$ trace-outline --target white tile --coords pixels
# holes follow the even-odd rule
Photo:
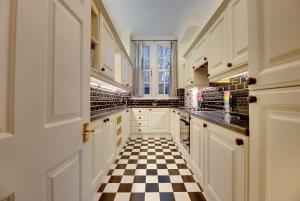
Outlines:
[[[137,165],[135,164],[127,164],[126,169],[136,169]]]
[[[128,162],[128,160],[126,159],[122,159],[118,161],[118,164],[127,164]]]
[[[140,159],[140,161],[139,159],[137,163],[140,164],[147,164],[147,160],[145,159]]]
[[[148,155],[147,154],[147,152],[140,152],[139,155],[144,156]]]
[[[113,193],[117,192],[120,184],[118,183],[107,183],[103,191],[105,193]]]
[[[158,176],[146,176],[146,183],[158,183]]]
[[[175,176],[171,175],[170,178],[171,183],[183,183],[182,177],[177,175],[173,175]]]
[[[155,164],[147,164],[147,169],[157,169],[157,165]]]
[[[130,199],[130,195],[132,194],[128,193],[117,193],[115,197],[114,201],[129,201]]]
[[[174,196],[176,201],[191,201],[191,200],[187,192],[174,192]]]
[[[146,169],[136,169],[135,174],[136,175],[146,175]]]
[[[172,184],[170,183],[159,183],[159,192],[173,192]]]
[[[187,192],[201,192],[201,190],[198,185],[197,183],[186,183],[184,184],[187,190]]]
[[[123,154],[121,155],[126,156],[130,156],[131,154],[131,152],[123,152]]]
[[[180,175],[192,175],[191,171],[188,169],[179,169]]]
[[[176,164],[167,164],[167,168],[170,169],[178,169]]]
[[[145,201],[159,201],[160,199],[159,193],[145,193]]]
[[[156,160],[157,164],[166,164],[166,160],[162,159],[158,159]]]
[[[148,149],[148,152],[155,152],[155,149]],[[154,145],[153,144],[153,146],[154,146]]]
[[[123,176],[121,182],[122,183],[133,183],[134,180],[134,176]]]
[[[173,159],[175,158],[171,155],[167,155],[166,154],[165,159]]]
[[[133,183],[132,188],[132,192],[145,192],[146,188],[146,184],[144,183]]]
[[[137,155],[133,155],[128,158],[130,159],[138,159],[138,156]]]
[[[160,176],[163,175],[169,175],[169,173],[167,169],[157,169],[158,176],[159,174]]]
[[[124,173],[125,169],[115,169],[112,174],[112,175],[117,176],[122,176]]]
[[[139,152],[141,150],[139,149],[133,149],[132,152]]]
[[[186,164],[186,163],[184,159],[175,159],[175,163],[178,164]]]
[[[147,159],[156,159],[156,156],[154,155],[149,155],[148,154]]]
[[[162,152],[156,152],[156,155],[160,155],[161,156],[165,154]]]

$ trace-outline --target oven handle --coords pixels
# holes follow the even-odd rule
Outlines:
[[[180,119],[180,121],[184,122],[186,126],[191,124],[187,121],[183,119]]]

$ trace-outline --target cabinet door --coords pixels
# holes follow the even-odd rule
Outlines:
[[[206,156],[205,163],[206,164],[205,168],[206,172],[205,179],[205,194],[209,201],[215,201],[246,201],[247,199],[247,191],[246,193],[247,185],[247,149],[248,143],[247,138],[239,134],[233,132],[224,128],[211,123],[207,123],[207,136],[205,156]],[[236,139],[243,140],[243,145],[238,146],[236,143]]]
[[[169,133],[169,109],[167,108],[152,108],[150,112],[150,133]]]
[[[186,58],[185,63],[185,70],[186,86],[187,86],[191,85],[193,82],[193,74],[192,70],[193,72],[192,65],[192,56],[193,56],[191,52]]]
[[[128,108],[123,114],[123,125],[122,125],[124,129],[124,139],[127,139],[129,137],[131,124],[130,110]]]
[[[258,88],[270,88],[286,86],[294,86],[300,84],[300,42],[299,38],[300,32],[300,14],[299,10],[300,6],[300,2],[295,0],[254,0],[249,1],[249,68],[250,76],[257,79],[257,84],[253,87]]]
[[[206,39],[204,36],[198,43],[195,47],[194,52],[195,55],[193,61],[193,67],[197,68],[203,65],[207,60],[207,56],[206,53],[207,55],[206,46]]]
[[[91,124],[94,130],[95,128],[95,132],[91,135],[91,139],[93,147],[93,176],[94,181],[97,181],[105,168],[107,154],[106,156],[105,142],[106,142],[105,136],[106,130],[106,126],[103,119],[99,119],[101,120],[97,120]]]
[[[102,44],[101,51],[101,60],[102,58],[101,65],[101,72],[112,79],[114,79],[114,57],[115,49],[114,38],[108,26],[102,16],[101,20],[100,39],[101,37],[100,42]]]
[[[282,201],[280,200],[293,201],[300,200],[300,193],[299,189],[300,183],[300,176],[299,172],[300,166],[300,160],[299,156],[300,150],[300,87],[295,87],[291,88],[283,88],[251,92],[250,95],[257,97],[257,102],[250,104],[250,143],[251,147],[250,152],[250,200],[265,201]]]
[[[190,154],[195,167],[196,167],[198,171],[199,181],[201,186],[205,185],[204,184],[204,157],[205,157],[204,153],[205,147],[205,130],[203,126],[204,122],[205,121],[196,118],[192,118],[190,126],[190,143],[191,141],[190,148]]]
[[[175,110],[174,109],[170,109],[170,132],[173,138],[174,138],[175,128]]]
[[[128,79],[128,61],[124,54],[122,54],[122,85],[127,86],[129,86]]]
[[[179,142],[180,140],[180,119],[179,112],[175,110],[176,112],[175,111],[174,125],[175,123],[174,128],[174,137],[175,141]]]
[[[229,3],[228,10],[228,23],[229,27],[228,32],[228,43],[229,41],[228,47],[229,51],[228,52],[228,63],[232,63],[232,67],[239,67],[247,64],[248,62],[248,11],[247,0],[233,0]]]
[[[108,155],[107,161],[107,165],[110,165],[113,161],[115,157],[116,144],[115,141],[116,137],[115,122],[115,115],[113,115],[107,118],[109,119],[106,123],[106,134],[107,138],[106,139]]]
[[[227,50],[227,33],[226,35],[227,29],[227,19],[226,14],[227,16],[227,10],[225,10],[212,26],[208,32],[207,37],[207,47],[208,61],[209,59],[208,66],[208,71],[210,75],[211,76],[209,77],[214,76],[226,71],[227,69],[226,65],[227,55],[226,56]]]

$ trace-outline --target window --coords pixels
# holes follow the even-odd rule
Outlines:
[[[170,67],[171,69],[170,60],[171,52],[169,42],[159,42],[161,43],[153,42],[145,42],[144,45],[142,55],[143,78],[144,82],[144,92],[145,96],[168,96],[170,89]]]
[[[169,94],[170,76],[170,48],[159,45],[158,50],[158,67],[159,83],[158,81],[159,94]]]

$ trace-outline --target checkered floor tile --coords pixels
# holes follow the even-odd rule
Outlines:
[[[200,185],[196,181],[192,173],[177,147],[171,139],[161,138],[137,138],[135,139],[129,139],[120,154],[107,175],[106,182],[101,185],[98,192],[99,201],[205,201]]]

